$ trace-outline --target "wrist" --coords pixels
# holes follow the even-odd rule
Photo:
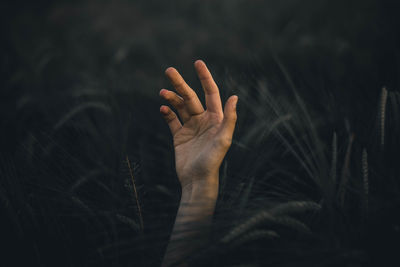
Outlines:
[[[210,170],[204,171],[194,170],[190,172],[185,172],[184,175],[182,171],[177,171],[177,173],[182,189],[187,188],[191,187],[189,186],[204,187],[204,188],[209,187],[218,186],[219,180],[219,169],[215,170]]]
[[[194,201],[203,200],[209,200],[214,201],[218,198],[219,183],[219,179],[218,175],[212,177],[199,179],[194,179],[190,182],[182,185],[182,196],[186,201],[190,200]]]

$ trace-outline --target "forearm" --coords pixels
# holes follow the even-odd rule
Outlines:
[[[186,265],[185,259],[196,251],[201,248],[207,243],[211,224],[216,202],[218,195],[218,182],[211,183],[204,179],[194,184],[189,184],[182,188],[182,195],[177,215],[171,236],[169,244],[167,248],[163,263],[163,266],[168,266],[173,263],[180,261],[182,261],[182,266]],[[218,181],[218,176],[210,180]]]

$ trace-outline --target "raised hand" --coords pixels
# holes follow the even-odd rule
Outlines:
[[[208,235],[218,195],[219,175],[219,168],[224,157],[231,144],[236,121],[236,112],[237,96],[231,96],[227,101],[223,111],[218,88],[203,61],[197,60],[194,65],[205,93],[206,111],[203,107],[195,92],[188,86],[177,70],[171,67],[167,69],[165,73],[176,90],[175,92],[164,89],[160,90],[160,96],[167,100],[175,109],[178,113],[180,118],[167,106],[161,106],[160,110],[169,126],[173,136],[177,174],[182,187],[182,195],[175,223],[163,262],[163,267],[180,262],[179,266],[187,266],[189,256],[194,254],[203,246],[207,244]]]
[[[183,188],[187,186],[199,183],[213,185],[218,185],[218,174],[221,163],[231,144],[237,116],[236,113],[236,105],[239,97],[233,95],[227,100],[223,111],[220,97],[219,90],[204,62],[198,59],[194,64],[197,74],[200,80],[205,93],[206,111],[196,94],[186,83],[182,77],[176,69],[171,67],[164,72],[177,92],[164,89],[160,90],[160,96],[168,101],[174,108],[177,112],[180,118],[167,106],[161,106],[160,111],[168,124],[173,137],[175,151],[176,169],[178,177]]]

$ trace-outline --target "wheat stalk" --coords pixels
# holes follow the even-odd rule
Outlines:
[[[278,225],[285,226],[292,229],[298,231],[296,232],[302,233],[307,235],[311,235],[313,233],[312,232],[308,226],[298,220],[288,216],[282,216],[280,217],[274,218],[274,220],[273,222]]]
[[[275,239],[280,237],[275,231],[267,230],[254,230],[244,235],[236,240],[232,245],[232,247],[236,247],[249,242],[261,239],[265,239],[270,240]]]
[[[135,197],[138,211],[140,223],[141,231],[143,231],[143,227],[144,228],[142,215],[141,208],[139,203],[137,191],[134,179],[133,173],[129,159],[127,154],[126,159],[126,160],[128,167],[129,171],[132,182]]]
[[[221,240],[222,243],[228,243],[242,235],[247,232],[252,228],[260,224],[272,224],[276,225],[285,226],[292,229],[305,234],[309,235],[312,233],[308,226],[298,220],[288,216],[273,217],[270,213],[265,211],[261,211],[261,212],[255,215],[243,223],[237,226],[233,229],[225,236]]]
[[[88,214],[93,215],[94,215],[93,211],[81,200],[77,197],[75,196],[71,196],[71,200],[78,206],[82,209],[86,211]]]
[[[349,173],[349,168],[351,153],[352,145],[355,137],[354,133],[350,135],[349,141],[346,153],[343,167],[341,177],[341,181],[340,186],[338,192],[340,204],[341,203],[342,207],[344,203],[346,189],[348,181],[348,175],[349,177],[348,171]]]
[[[140,228],[135,221],[130,218],[120,214],[116,214],[116,218],[121,222],[126,224],[132,228],[136,231],[142,230]]]
[[[337,136],[336,132],[333,133],[332,148],[332,155],[331,170],[330,175],[334,186],[336,183],[336,177],[337,159]]]
[[[312,201],[291,201],[289,202],[280,204],[270,210],[270,213],[275,216],[284,215],[294,213],[299,213],[311,210],[312,211],[318,211],[321,209],[321,205]]]
[[[380,111],[380,126],[381,134],[380,132],[381,138],[381,144],[382,148],[383,148],[385,140],[385,119],[385,115],[387,99],[388,92],[386,88],[384,87],[383,86],[381,94]]]
[[[230,267],[259,267],[259,265],[255,264],[248,263],[248,264],[233,265]]]
[[[368,156],[367,151],[364,147],[362,154],[362,163],[363,181],[364,192],[365,202],[365,208],[366,212],[368,212],[369,200],[368,202],[369,194],[369,184],[368,173],[369,175],[368,168]]]
[[[265,211],[262,211],[252,217],[241,224],[232,229],[228,234],[221,239],[222,244],[223,243],[227,243],[231,241],[249,230],[253,227],[264,221],[271,221],[274,219],[273,218],[270,213],[269,213]]]

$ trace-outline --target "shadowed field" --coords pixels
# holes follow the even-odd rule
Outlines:
[[[170,66],[175,66],[202,98],[201,86],[195,75],[193,62],[200,58],[206,62],[220,88],[223,102],[233,93],[239,96],[237,127],[232,146],[221,168],[221,188],[215,219],[213,239],[208,249],[196,255],[199,266],[232,266],[241,264],[259,266],[396,266],[400,231],[400,168],[399,164],[400,134],[400,36],[396,5],[390,1],[305,1],[185,0],[172,2],[149,0],[84,1],[18,1],[0,4],[3,41],[1,45],[2,133],[0,160],[1,241],[5,246],[5,266],[156,266],[160,264],[175,216],[180,194],[174,167],[174,157],[170,134],[159,112],[160,100],[157,94],[161,88],[171,89],[163,71]]]

